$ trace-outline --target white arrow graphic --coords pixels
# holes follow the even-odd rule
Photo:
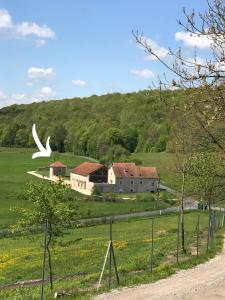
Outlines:
[[[37,146],[38,147],[40,151],[35,153],[32,155],[32,159],[34,159],[38,157],[50,157],[51,153],[51,150],[49,142],[50,141],[50,137],[47,138],[46,147],[47,148],[44,148],[38,137],[36,130],[36,124],[33,124],[32,130],[32,134]]]

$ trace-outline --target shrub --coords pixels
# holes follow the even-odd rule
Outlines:
[[[97,196],[101,195],[101,191],[100,191],[99,187],[98,187],[94,185],[93,189],[92,190],[92,196]]]
[[[155,199],[153,195],[149,193],[150,194],[139,194],[136,196],[136,200],[139,202],[151,202],[155,201]]]
[[[160,194],[160,199],[165,202],[168,200],[168,194],[164,192]]]

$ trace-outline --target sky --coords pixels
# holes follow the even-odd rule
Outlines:
[[[111,1],[103,0],[40,0],[36,1],[24,0],[0,0],[0,108],[11,104],[30,103],[36,101],[90,96],[94,94],[98,95],[115,92],[120,92],[124,93],[146,89],[152,82],[157,81],[157,76],[162,75],[165,70],[161,64],[145,53],[135,42],[132,31],[140,30],[162,59],[168,60],[168,47],[175,49],[182,45],[188,55],[192,55],[196,44],[199,48],[200,53],[203,57],[209,46],[207,41],[188,36],[178,24],[177,19],[183,19],[182,12],[183,6],[189,10],[204,11],[206,7],[206,0],[116,0]]]

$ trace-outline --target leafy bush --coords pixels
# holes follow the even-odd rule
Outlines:
[[[101,191],[100,191],[99,187],[98,187],[94,185],[94,187],[93,187],[91,195],[94,196],[100,196],[101,195]]]
[[[139,194],[136,196],[136,200],[139,202],[151,202],[155,201],[155,197],[151,194],[150,193],[148,194],[144,193],[144,194],[139,193],[141,194]]]
[[[168,194],[166,192],[162,192],[160,195],[160,199],[165,202],[168,200]]]

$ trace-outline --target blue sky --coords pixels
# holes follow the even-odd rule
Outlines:
[[[0,77],[0,107],[16,103],[28,103],[45,99],[57,99],[88,96],[94,94],[104,94],[110,92],[126,92],[144,89],[164,71],[159,63],[146,55],[135,43],[131,32],[138,29],[143,33],[166,60],[166,47],[175,49],[179,46],[184,46],[186,53],[193,53],[193,45],[182,32],[182,28],[177,24],[176,19],[182,18],[182,7],[203,11],[206,7],[206,0],[160,0],[156,1],[150,0],[115,0],[111,1],[103,0],[41,0],[37,1],[23,0],[0,0],[0,64],[1,68]],[[207,51],[207,47],[204,43],[199,45],[202,52]]]

